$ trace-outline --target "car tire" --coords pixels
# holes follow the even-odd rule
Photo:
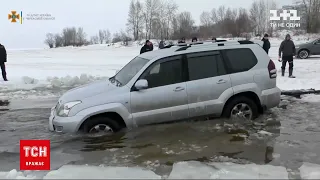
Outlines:
[[[235,108],[240,106],[240,104],[244,104],[250,109],[251,113],[251,118],[248,117],[248,119],[252,120],[256,119],[259,115],[258,105],[251,99],[244,96],[239,96],[234,98],[225,105],[224,111],[222,116],[225,118],[232,118],[231,114],[235,111]],[[246,111],[248,108],[245,108]]]
[[[83,129],[84,133],[89,134],[100,133],[105,132],[105,134],[112,134],[117,132],[121,130],[122,129],[120,125],[117,121],[107,117],[99,116],[101,117],[97,117],[91,118],[87,120],[86,121],[83,127]],[[99,133],[97,129],[96,128],[98,127],[100,131]],[[96,133],[95,131],[96,129]],[[103,129],[104,128],[106,129]]]
[[[309,56],[309,52],[307,50],[303,49],[304,50],[300,50],[298,54],[298,57],[301,59],[307,59]]]

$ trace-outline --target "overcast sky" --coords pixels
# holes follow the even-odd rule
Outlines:
[[[9,49],[22,48],[40,48],[45,47],[43,42],[45,38],[45,34],[49,32],[54,33],[60,32],[65,27],[70,26],[83,27],[88,36],[96,34],[99,29],[109,29],[113,33],[121,29],[125,29],[125,23],[126,25],[130,0],[20,0],[8,1],[2,0],[0,8],[1,17],[0,20],[0,43],[4,45]],[[222,5],[233,8],[249,8],[253,0],[173,0],[179,5],[179,11],[187,11],[191,12],[193,17],[197,24],[199,23],[199,16],[204,11],[209,11]],[[31,13],[38,13],[36,14],[46,13],[50,14],[56,19],[51,21],[24,21],[23,24],[15,23],[11,23],[8,19],[8,14],[13,10],[22,11],[24,15]],[[292,4],[292,0],[277,0],[278,5],[283,5]]]

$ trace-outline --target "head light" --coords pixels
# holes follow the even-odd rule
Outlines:
[[[57,115],[61,117],[66,117],[68,116],[71,109],[75,106],[81,103],[81,101],[72,101],[74,102],[69,102],[62,105],[58,108]]]

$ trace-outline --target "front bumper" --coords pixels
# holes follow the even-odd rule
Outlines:
[[[74,133],[78,132],[79,128],[85,117],[83,116],[75,115],[77,116],[67,117],[60,117],[56,115],[56,111],[54,106],[52,109],[51,107],[51,113],[49,119],[49,130],[61,133]]]

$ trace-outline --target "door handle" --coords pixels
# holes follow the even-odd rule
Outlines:
[[[222,79],[221,79],[216,83],[218,84],[222,84],[228,82],[226,80]]]
[[[180,87],[176,87],[173,91],[177,92],[180,91],[184,90],[186,88]]]

